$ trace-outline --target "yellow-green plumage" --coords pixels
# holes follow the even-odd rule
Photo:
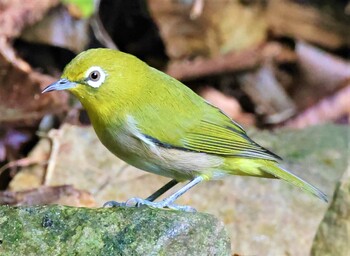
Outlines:
[[[61,84],[66,83],[64,88],[57,85],[49,86],[47,91],[54,90],[67,89],[77,97],[87,111],[97,135],[105,146],[116,155],[130,164],[147,171],[172,178],[181,181],[201,176],[205,179],[217,179],[229,175],[242,175],[275,178],[280,178],[309,192],[324,200],[327,198],[321,191],[278,166],[279,157],[255,143],[249,138],[243,128],[233,121],[218,109],[208,103],[179,81],[149,66],[135,57],[118,51],[106,49],[92,49],[78,55],[65,69],[62,76]],[[94,84],[89,76],[94,69],[106,76]]]

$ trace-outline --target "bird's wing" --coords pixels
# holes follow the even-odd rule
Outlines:
[[[142,87],[142,101],[139,101],[137,111],[133,112],[137,126],[140,132],[147,138],[160,146],[171,148],[177,148],[183,150],[226,156],[231,156],[266,159],[276,161],[281,159],[276,155],[252,141],[247,135],[243,128],[214,106],[205,101],[187,87],[182,84],[178,81],[154,69],[151,69],[150,81],[147,86]]]
[[[249,138],[243,128],[228,117],[217,108],[208,104],[208,106],[202,114],[193,115],[193,119],[187,122],[192,124],[188,125],[184,122],[162,130],[161,137],[152,136],[151,129],[148,133],[144,133],[145,136],[156,144],[163,147],[170,148],[176,148],[182,150],[225,156],[266,159],[276,161],[281,160],[281,158],[268,150],[262,147]],[[181,132],[175,132],[179,130]]]
[[[226,156],[230,156],[254,158],[259,158],[273,160],[280,160],[280,157],[260,146],[249,138],[245,132],[236,129],[234,122],[229,125],[224,125],[205,120],[201,120],[198,128],[188,132],[182,141],[185,148],[190,150],[212,154]]]

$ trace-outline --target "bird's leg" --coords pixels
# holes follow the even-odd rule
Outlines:
[[[135,206],[146,205],[157,208],[168,208],[177,210],[188,211],[192,212],[196,210],[195,209],[189,206],[181,206],[174,204],[174,201],[183,194],[190,189],[202,181],[203,181],[203,177],[199,176],[192,180],[179,190],[170,196],[166,198],[159,202],[153,202],[139,198],[133,198],[129,199],[126,203],[126,206]]]
[[[151,195],[144,200],[146,200],[152,202],[177,184],[178,184],[178,181],[174,179],[170,181],[163,186]]]
[[[178,181],[174,179],[167,183],[155,192],[145,199],[147,201],[152,202],[158,198],[160,196],[173,187],[177,184],[178,184]],[[102,207],[113,207],[126,206],[126,203],[122,202],[122,203],[115,201],[111,200],[113,201],[108,201],[102,205],[104,206]],[[142,200],[144,199],[140,199],[138,200]],[[136,204],[137,206],[137,203]]]

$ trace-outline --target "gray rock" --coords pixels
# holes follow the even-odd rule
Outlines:
[[[350,166],[337,186],[332,203],[327,211],[323,220],[320,225],[313,244],[311,255],[318,256],[318,255],[323,256],[327,255],[348,256],[350,253]]]
[[[189,213],[177,211],[152,209],[147,207],[135,208],[120,207],[116,208],[106,208],[90,209],[51,205],[52,206],[17,207],[0,206],[0,255],[144,255],[230,255],[230,241],[222,223],[211,215],[202,213]]]

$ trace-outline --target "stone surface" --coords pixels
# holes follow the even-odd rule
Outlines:
[[[282,181],[234,176],[223,180],[204,183],[195,187],[180,198],[176,203],[190,205],[199,211],[211,213],[224,221],[231,238],[232,253],[246,255],[307,255],[310,251],[318,226],[327,208],[327,204]],[[94,196],[98,206],[109,200],[124,201],[131,197],[146,197],[166,183],[168,179],[141,171],[127,165],[108,152],[100,143],[91,128],[78,127],[66,125],[61,128],[63,132],[57,157],[54,172],[48,185],[72,184],[77,189],[86,190]],[[348,166],[348,156],[343,152],[348,152],[349,138],[349,127],[343,126],[326,125],[302,130],[278,130],[273,133],[257,131],[249,131],[250,136],[264,146],[274,151],[285,159],[284,166],[321,189],[331,198],[336,184]],[[17,190],[32,188],[42,181],[44,165],[38,165],[25,169],[15,177],[11,184],[11,190]],[[45,149],[45,141],[41,141],[41,147],[37,147],[31,154],[49,154]]]
[[[323,256],[327,255],[348,256],[350,252],[350,165],[338,185],[334,196],[333,201],[320,225],[312,248],[311,255],[318,256],[318,255]],[[350,159],[350,150],[347,155]]]
[[[4,206],[0,206],[0,255],[7,255],[230,255],[230,244],[228,236],[222,223],[209,214],[199,213],[190,213],[152,209],[147,207],[137,208],[128,208],[124,207],[91,209],[87,208],[77,208],[62,206],[51,206],[23,207],[17,208]]]

